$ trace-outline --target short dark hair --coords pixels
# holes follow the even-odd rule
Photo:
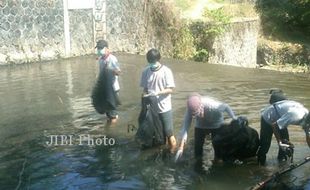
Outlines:
[[[149,50],[146,55],[146,58],[149,63],[154,63],[160,60],[161,58],[161,57],[160,53],[157,49],[153,48]]]
[[[98,40],[95,48],[99,49],[103,49],[104,47],[108,47],[108,42],[105,40],[99,40],[99,42]]]
[[[269,103],[272,104],[278,102],[278,101],[287,100],[287,97],[286,97],[281,89],[273,89],[268,93],[272,94],[270,96]]]

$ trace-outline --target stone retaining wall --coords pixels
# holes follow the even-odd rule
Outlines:
[[[156,2],[155,1],[137,0],[134,1],[130,0],[108,0],[107,3],[106,21],[107,25],[107,32],[106,36],[112,50],[126,52],[136,54],[145,54],[149,48],[158,48],[163,56],[171,56],[172,48],[172,44],[171,39],[166,36],[162,36],[158,29],[160,27],[163,29],[165,29],[163,25],[158,25],[151,20],[155,17],[150,16],[155,12],[161,14],[161,10],[159,10],[161,3],[160,1]]]
[[[259,26],[258,19],[249,19],[247,20],[237,21],[230,24],[226,26],[226,32],[215,39],[210,50],[209,59],[208,61],[211,63],[218,64],[231,65],[245,67],[253,68],[257,67],[256,63],[257,59],[257,42]]]
[[[75,56],[91,54],[95,53],[94,49],[95,41],[101,38],[106,38],[110,45],[111,51],[119,51],[137,54],[145,54],[147,50],[153,47],[157,48],[161,51],[162,55],[167,57],[172,56],[173,49],[172,38],[168,31],[174,24],[175,18],[171,15],[169,7],[162,4],[162,1],[130,0],[94,0],[94,7],[82,9],[68,9],[69,37],[70,39],[68,55],[68,42],[66,38],[64,26],[66,21],[66,16],[64,7],[66,0],[0,0],[0,64],[23,63]],[[258,29],[255,22],[233,23],[232,26],[224,36],[215,40],[212,49],[210,56],[210,62],[215,63],[253,67],[256,65],[256,41]],[[167,15],[162,16],[162,12]],[[166,18],[170,19],[167,23]]]
[[[15,63],[14,64],[54,59],[62,57],[66,57],[65,53],[64,18],[63,0],[0,0],[0,65]],[[92,9],[84,9],[80,10],[69,10],[69,14],[71,39],[71,56],[83,55],[93,53],[94,51],[92,16]]]
[[[62,1],[28,0],[20,1],[6,0],[0,0],[0,64],[13,63],[19,63],[37,61],[42,59],[53,58],[57,54],[62,55],[64,51],[63,46],[63,8]],[[54,51],[55,48],[58,51]]]

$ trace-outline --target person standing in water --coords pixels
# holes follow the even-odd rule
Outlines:
[[[116,57],[110,53],[110,51],[108,47],[108,42],[104,40],[99,40],[97,43],[96,47],[99,58],[98,60],[100,73],[99,80],[102,78],[101,82],[104,83],[104,88],[99,90],[105,91],[103,94],[104,97],[102,97],[104,102],[104,111],[107,116],[108,120],[107,121],[108,124],[115,124],[117,121],[119,116],[116,107],[120,104],[119,97],[119,93],[120,87],[118,79],[118,77],[121,73],[121,70],[118,61]]]
[[[145,68],[142,74],[140,85],[143,89],[143,96],[153,96],[157,98],[158,104],[158,113],[164,129],[164,134],[168,139],[168,143],[170,147],[170,152],[174,153],[176,146],[176,141],[175,137],[173,133],[173,120],[172,109],[171,94],[175,86],[173,75],[171,69],[161,63],[160,64],[161,55],[158,50],[153,48],[148,51],[146,55],[147,60],[149,65]]]

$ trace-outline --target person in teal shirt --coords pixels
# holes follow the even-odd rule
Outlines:
[[[99,40],[96,46],[97,50],[97,54],[99,57],[98,61],[100,73],[104,71],[105,70],[107,70],[113,73],[113,75],[112,88],[115,94],[117,102],[116,105],[120,104],[119,103],[119,95],[120,87],[118,79],[118,77],[121,73],[121,70],[118,61],[116,57],[110,53],[110,51],[108,47],[108,42],[104,40]],[[108,118],[108,124],[115,124],[117,121],[119,116],[115,106],[110,106],[112,107],[111,109],[106,111],[106,114]]]

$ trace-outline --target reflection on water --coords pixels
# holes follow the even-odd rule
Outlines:
[[[91,105],[90,94],[98,73],[98,66],[94,57],[83,57],[46,63],[4,67],[0,68],[0,172],[0,189],[239,189],[247,189],[283,167],[276,162],[277,147],[273,143],[268,156],[268,167],[259,167],[254,164],[250,164],[239,166],[211,166],[212,150],[209,144],[205,146],[207,154],[200,166],[193,160],[193,130],[190,131],[189,143],[180,162],[176,164],[170,161],[170,155],[158,148],[142,151],[134,141],[134,131],[128,130],[127,126],[131,124],[137,125],[137,119],[140,109],[140,98],[141,90],[139,86],[140,75],[145,63],[144,56],[117,54],[123,71],[120,81],[121,85],[121,96],[123,104],[120,108],[120,121],[115,127],[105,127],[105,117],[96,113]],[[283,73],[254,69],[248,69],[226,66],[202,64],[169,59],[162,60],[173,70],[177,88],[173,96],[175,132],[177,134],[181,127],[186,97],[190,92],[195,91],[215,97],[228,103],[238,115],[243,115],[247,116],[252,127],[259,129],[259,110],[267,105],[269,88],[282,88],[289,98],[302,102],[306,107],[310,107],[309,75]],[[77,136],[82,135],[90,135],[95,139],[106,137],[115,139],[116,144],[112,146],[91,146],[78,144],[59,146],[46,146],[51,135],[63,135]],[[303,132],[297,127],[290,127],[291,140],[296,145],[295,160],[300,160],[309,155],[309,150],[306,145]],[[309,183],[309,163],[282,177],[290,184],[299,187]]]

